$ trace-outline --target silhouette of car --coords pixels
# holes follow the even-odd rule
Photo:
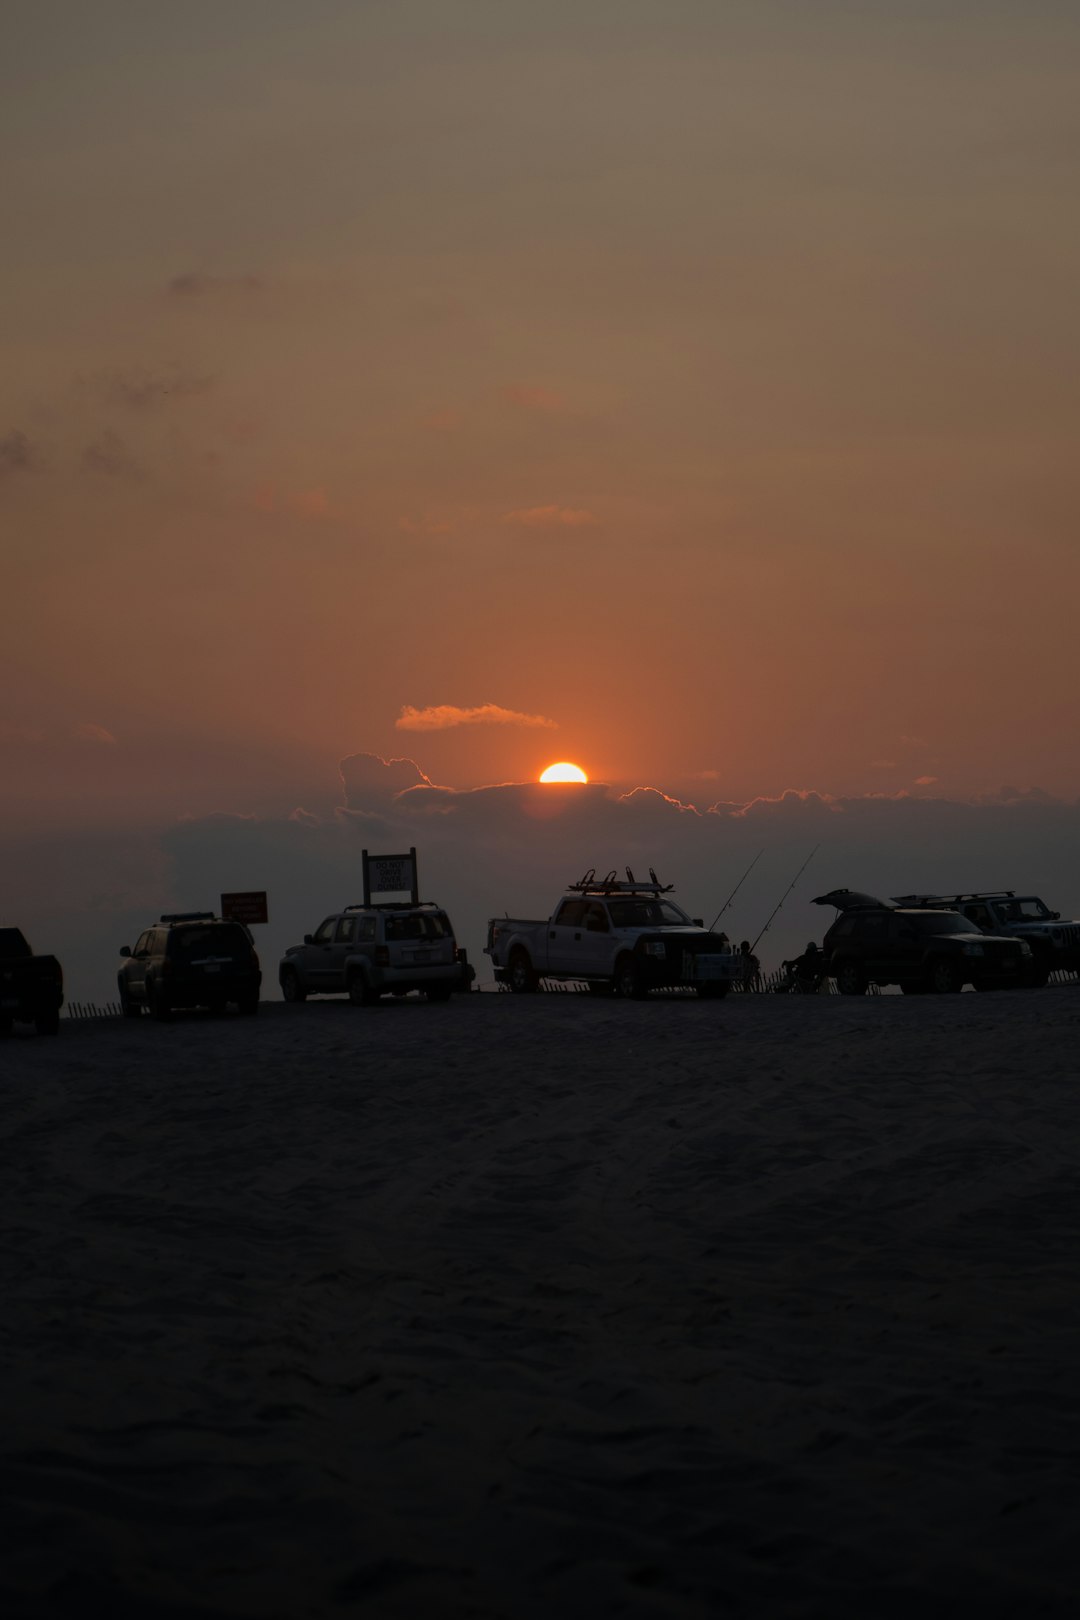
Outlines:
[[[0,927],[0,1035],[10,1034],[16,1022],[33,1023],[38,1033],[44,1035],[58,1035],[60,1027],[60,1012],[64,999],[62,968],[55,956],[35,956],[21,930],[13,927]]]
[[[1025,942],[1011,937],[988,937],[973,927],[969,919],[952,910],[893,907],[870,896],[839,889],[817,898],[814,903],[835,905],[840,913],[825,935],[823,947],[830,973],[842,994],[864,995],[869,985],[898,985],[905,994],[957,992],[967,983],[983,991],[1020,986],[1026,982],[1032,954]]]
[[[412,991],[422,991],[429,1001],[446,1001],[454,991],[467,990],[474,972],[458,949],[450,919],[441,907],[429,902],[347,907],[326,917],[314,934],[305,935],[304,944],[288,948],[279,966],[279,980],[285,1001],[299,1004],[310,996],[347,994],[355,1005],[374,1005],[386,993],[402,996]]]
[[[122,947],[118,981],[120,1003],[125,1017],[139,1017],[145,1008],[157,1020],[168,1020],[176,1009],[204,1008],[221,1013],[232,1002],[243,1015],[258,1013],[261,972],[258,957],[248,931],[241,923],[220,919],[212,913],[165,914],[139,936],[134,948]]]

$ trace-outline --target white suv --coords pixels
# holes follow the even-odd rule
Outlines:
[[[313,934],[306,935],[303,945],[288,948],[279,966],[279,982],[286,1002],[302,1002],[309,996],[347,994],[355,1005],[374,1005],[384,994],[404,995],[411,991],[422,991],[429,1001],[446,1001],[454,991],[467,990],[474,974],[457,945],[447,912],[432,903],[348,907],[327,917]]]

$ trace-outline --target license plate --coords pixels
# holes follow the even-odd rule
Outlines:
[[[425,964],[430,962],[432,953],[428,951],[415,951],[409,954],[411,962],[415,964]]]

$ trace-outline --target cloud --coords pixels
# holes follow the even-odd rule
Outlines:
[[[557,722],[545,716],[518,712],[490,703],[468,708],[449,705],[430,706],[420,709],[405,705],[395,723],[397,729],[415,731],[432,731],[470,725],[513,725],[525,727],[557,729]]]
[[[897,769],[897,763],[895,760],[887,759],[877,759],[870,762],[870,769]]]
[[[78,740],[109,746],[117,746],[117,738],[105,728],[95,723],[85,722],[75,728],[73,734]]]
[[[187,272],[175,276],[169,281],[167,289],[171,296],[182,299],[197,299],[217,294],[238,292],[243,294],[258,293],[265,286],[261,277],[251,274],[236,276],[217,276],[194,272]]]
[[[548,414],[558,414],[567,409],[564,397],[557,392],[541,386],[517,383],[508,385],[501,390],[503,399],[524,409],[537,411]]]
[[[142,470],[128,447],[122,439],[110,430],[106,430],[83,451],[83,464],[92,472],[116,479],[137,480],[142,477]]]
[[[40,462],[39,452],[24,432],[14,428],[0,439],[0,481],[22,472],[33,470]]]
[[[684,814],[688,814],[697,817],[700,813],[695,806],[684,802],[655,788],[647,787],[639,787],[619,796],[618,802],[627,805],[632,805],[636,808],[645,805],[653,806],[658,803]]]
[[[924,775],[915,779],[915,785],[920,786],[927,786],[936,784],[939,780],[936,776],[930,775]]]
[[[186,372],[176,366],[157,371],[137,368],[125,371],[101,374],[86,380],[95,391],[101,394],[109,404],[135,411],[151,410],[173,401],[188,399],[206,393],[214,386],[214,377]]]
[[[585,509],[577,509],[549,505],[514,510],[504,514],[503,521],[526,527],[545,527],[550,528],[595,526],[599,521],[593,513]]]

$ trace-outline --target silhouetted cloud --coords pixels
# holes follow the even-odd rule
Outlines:
[[[129,448],[119,436],[110,430],[105,430],[83,452],[83,463],[90,471],[115,479],[137,480],[142,477],[142,470]]]
[[[415,731],[435,731],[460,726],[485,725],[510,725],[526,727],[557,729],[557,722],[543,715],[528,714],[507,709],[495,704],[488,703],[480,706],[466,708],[450,705],[431,706],[421,709],[405,705],[395,723],[397,729]]]
[[[521,526],[547,528],[595,526],[599,521],[593,513],[585,509],[577,509],[550,505],[512,510],[504,515],[503,521]]]
[[[34,469],[40,462],[40,453],[25,433],[18,429],[12,429],[0,439],[0,480]]]
[[[261,277],[253,274],[234,276],[218,276],[195,272],[187,272],[174,276],[168,283],[168,294],[181,299],[197,299],[224,293],[250,294],[262,291],[265,285]]]
[[[204,394],[214,386],[214,377],[187,372],[177,367],[159,370],[137,369],[101,374],[89,380],[92,387],[103,396],[107,403],[136,411],[152,410],[170,402],[184,400]]]

